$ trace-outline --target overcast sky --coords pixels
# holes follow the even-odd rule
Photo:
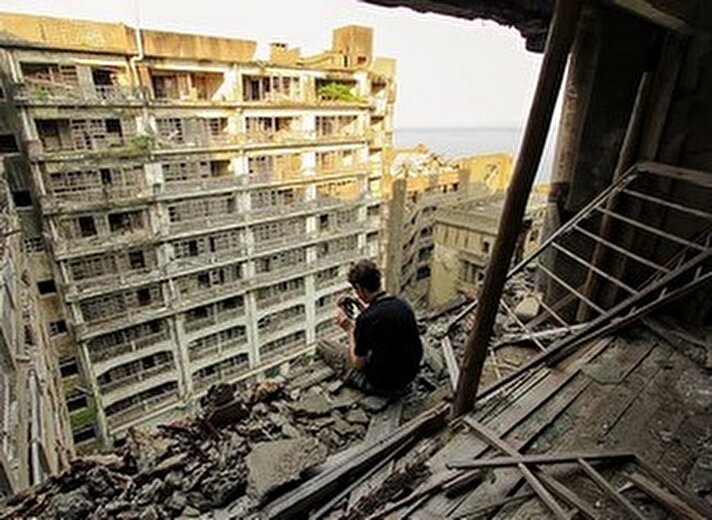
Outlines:
[[[417,127],[461,127],[522,126],[529,106],[541,56],[525,51],[524,41],[516,31],[490,22],[458,20],[436,15],[419,14],[403,8],[391,9],[349,0],[19,0],[1,0],[0,11],[107,21],[121,21],[134,25],[138,16],[143,27],[251,39],[259,42],[258,53],[263,54],[270,41],[282,41],[301,48],[307,53],[316,53],[331,46],[331,29],[348,24],[373,26],[375,55],[396,58],[398,90],[395,121],[396,128]]]

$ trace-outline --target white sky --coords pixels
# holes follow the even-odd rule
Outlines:
[[[436,15],[416,13],[407,9],[391,9],[349,0],[1,0],[1,11],[136,24],[136,9],[143,27],[257,40],[259,52],[262,56],[269,42],[280,41],[302,48],[303,53],[316,53],[331,46],[331,29],[348,24],[366,25],[374,28],[374,51],[376,55],[396,58],[398,91],[395,121],[396,128],[415,127],[439,128],[462,127],[523,126],[531,99],[541,57],[525,50],[524,41],[516,31],[490,22],[458,20]]]

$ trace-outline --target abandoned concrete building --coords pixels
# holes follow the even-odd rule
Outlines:
[[[122,518],[131,519],[208,515],[214,518],[475,518],[712,519],[712,401],[709,390],[712,353],[712,132],[712,4],[706,0],[421,0],[367,0],[375,4],[412,8],[469,19],[486,18],[519,29],[531,51],[544,53],[521,146],[502,207],[488,265],[476,300],[460,302],[421,318],[425,358],[414,391],[392,401],[345,388],[328,367],[306,364],[286,380],[264,382],[234,396],[212,393],[214,405],[195,419],[163,425],[153,434],[131,430],[125,446],[106,456],[77,458],[67,472],[10,499],[0,517]],[[515,262],[526,211],[559,93],[564,93],[555,164],[547,206],[546,227],[539,247],[520,262]],[[525,299],[535,303],[528,319],[511,311]]]
[[[308,58],[282,44],[271,44],[269,62],[255,61],[256,42],[145,30],[120,25],[6,14],[0,16],[2,90],[0,136],[7,176],[20,219],[26,250],[41,276],[37,281],[42,300],[42,324],[59,359],[77,447],[104,445],[133,424],[164,421],[175,410],[185,413],[214,382],[239,380],[280,371],[286,362],[312,349],[316,337],[333,333],[334,299],[346,288],[344,267],[356,257],[379,256],[381,152],[391,142],[394,89],[394,61],[372,56],[372,29],[354,26],[334,30],[332,50]]]
[[[425,145],[419,145],[412,149],[388,149],[384,151],[385,171],[382,184],[384,204],[384,232],[386,277],[387,289],[394,294],[403,294],[416,308],[425,309],[428,305],[428,295],[435,281],[432,277],[434,215],[440,206],[486,197],[495,192],[503,193],[511,176],[512,157],[506,154],[481,155],[448,160],[429,151]]]
[[[54,474],[66,467],[73,454],[70,424],[64,401],[56,358],[49,347],[50,338],[48,329],[42,325],[39,302],[42,292],[31,264],[30,256],[25,252],[19,220],[6,182],[0,178],[0,428],[0,494],[11,495],[31,485],[40,483],[49,475]]]
[[[432,238],[431,281],[427,298],[432,309],[446,304],[461,294],[471,299],[476,298],[488,264],[492,246],[496,239],[499,222],[503,207],[504,197],[502,192],[447,204],[439,207],[432,217]],[[519,241],[514,258],[516,263],[534,252],[539,245],[543,230],[546,210],[546,196],[540,192],[534,192],[530,197]]]

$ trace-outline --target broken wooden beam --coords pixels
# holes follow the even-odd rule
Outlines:
[[[521,147],[502,212],[497,235],[481,292],[473,329],[467,340],[461,372],[453,406],[454,415],[459,416],[472,410],[477,392],[492,331],[497,314],[506,278],[520,232],[527,202],[539,164],[566,66],[567,58],[576,33],[582,4],[581,0],[558,0],[553,14],[541,68]]]
[[[456,469],[471,469],[493,467],[513,466],[520,463],[538,465],[568,463],[577,463],[578,459],[584,459],[590,462],[603,460],[614,459],[618,462],[622,462],[635,459],[635,454],[628,452],[591,452],[581,453],[575,452],[573,453],[564,453],[521,455],[474,460],[465,460],[449,462],[446,467]]]
[[[441,342],[442,353],[445,360],[450,381],[453,391],[457,388],[460,372],[459,365],[457,360],[449,337],[445,336]]]
[[[674,514],[676,518],[684,518],[690,520],[704,520],[704,517],[678,497],[660,487],[651,480],[638,473],[633,473],[627,477],[634,485],[669,511]]]
[[[364,446],[362,450],[339,466],[323,472],[310,479],[292,491],[276,499],[264,507],[263,513],[266,518],[277,519],[297,517],[304,514],[330,497],[342,486],[353,480],[392,451],[402,448],[403,444],[411,444],[427,432],[431,430],[442,426],[445,422],[449,408],[447,404],[441,404],[400,427],[389,436]]]

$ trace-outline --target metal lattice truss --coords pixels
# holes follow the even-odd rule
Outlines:
[[[530,256],[510,271],[500,305],[500,315],[506,316],[505,326],[495,331],[490,347],[490,357],[496,361],[496,352],[500,347],[527,342],[542,350],[536,361],[546,358],[551,362],[577,346],[619,329],[698,287],[712,278],[712,174],[649,162],[636,164],[550,237]],[[469,325],[477,302],[464,309],[451,323],[449,330],[458,325]],[[526,298],[537,311],[527,320],[514,311]],[[520,276],[527,270],[536,272],[537,284],[522,285]]]

